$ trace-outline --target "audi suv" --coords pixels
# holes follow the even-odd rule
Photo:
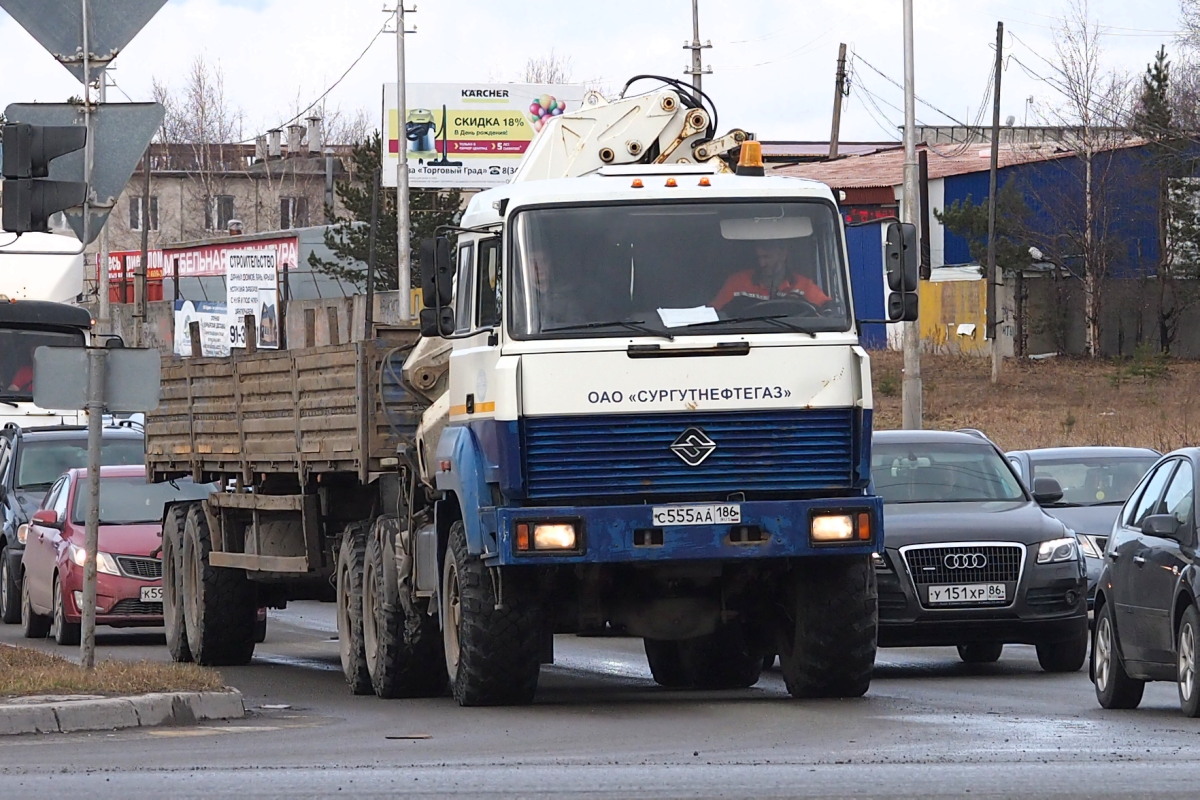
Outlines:
[[[875,492],[884,499],[884,550],[874,556],[879,595],[879,646],[954,646],[965,663],[988,663],[1000,659],[1005,643],[1034,644],[1041,668],[1052,673],[1081,669],[1088,650],[1087,585],[1086,566],[1074,532],[1040,508],[1061,498],[1061,489],[1053,479],[1037,478],[1033,493],[1028,491],[1000,450],[989,439],[975,432],[915,431],[880,431],[873,434],[871,464]]]

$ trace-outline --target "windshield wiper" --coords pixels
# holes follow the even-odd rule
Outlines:
[[[644,321],[612,320],[614,321],[602,321],[559,326],[543,329],[540,333],[552,333],[608,327],[622,327],[626,329],[674,341],[674,335],[656,330],[646,326]]]
[[[804,333],[815,339],[816,332],[804,326],[785,321],[791,314],[774,314],[772,315],[764,315],[740,317],[734,317],[690,324],[684,327],[691,328],[713,326],[723,324],[759,321],[767,322],[777,327],[793,332]]]

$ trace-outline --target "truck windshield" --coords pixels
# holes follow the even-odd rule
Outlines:
[[[522,211],[514,216],[509,301],[509,331],[515,338],[622,337],[644,335],[644,328],[659,335],[685,336],[721,333],[846,331],[850,325],[847,277],[835,208],[819,201],[774,200],[770,202],[701,202],[541,208]]]
[[[53,330],[49,329],[23,330],[8,328],[0,328],[0,401],[19,402],[33,402],[33,353],[39,346],[62,347],[85,347],[85,336],[82,330]]]

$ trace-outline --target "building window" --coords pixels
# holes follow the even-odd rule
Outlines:
[[[159,231],[158,202],[158,197],[153,195],[148,198],[148,209],[146,209],[146,196],[135,196],[129,198],[129,230],[134,231],[141,231],[144,209],[148,210],[148,231]]]
[[[216,195],[209,197],[205,206],[205,230],[223,230],[227,229],[229,221],[234,218],[234,197],[230,195]]]
[[[280,229],[288,229],[309,226],[308,207],[308,197],[281,197],[280,202]]]

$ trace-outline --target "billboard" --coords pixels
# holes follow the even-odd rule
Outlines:
[[[403,144],[407,157],[410,187],[434,188],[484,188],[508,183],[529,145],[548,119],[580,108],[586,91],[584,85],[508,84],[407,84],[403,121],[397,109],[397,83],[383,85],[383,125],[382,182],[385,187],[396,187],[400,148]]]

